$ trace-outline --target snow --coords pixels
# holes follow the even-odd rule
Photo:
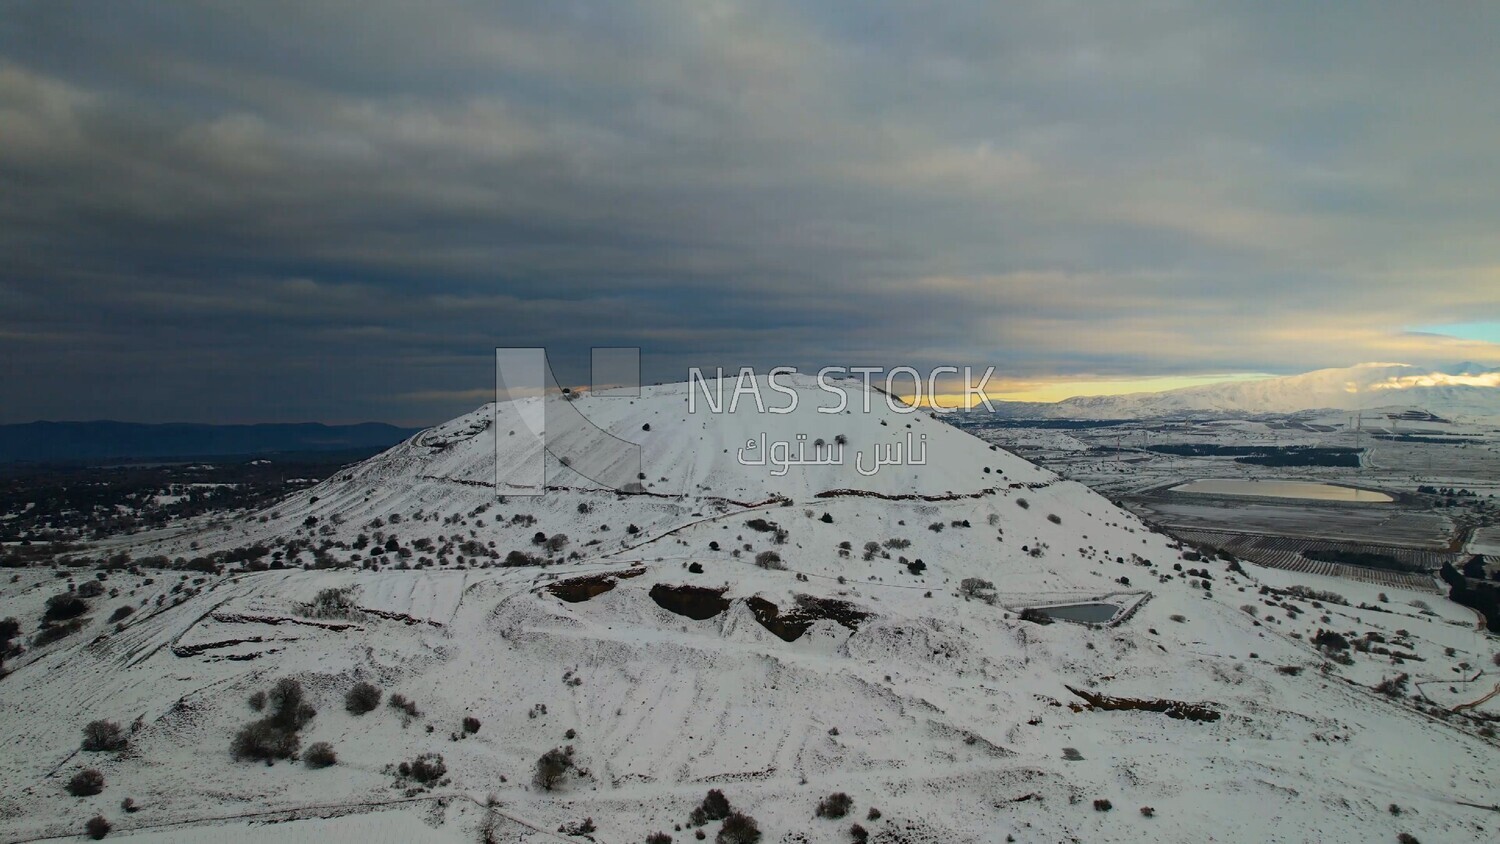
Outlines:
[[[296,537],[352,543],[360,533],[395,535],[404,548],[421,539],[532,551],[535,531],[571,538],[553,566],[414,568],[279,569],[214,577],[185,597],[175,573],[113,574],[83,631],[15,658],[0,688],[0,838],[16,841],[75,834],[95,811],[109,816],[118,836],[141,841],[476,840],[488,814],[505,841],[583,840],[555,830],[591,816],[597,842],[637,842],[682,823],[708,788],[719,788],[774,841],[846,842],[855,819],[883,842],[1114,841],[1289,840],[1493,840],[1498,823],[1488,806],[1500,788],[1493,743],[1466,717],[1439,718],[1368,688],[1398,671],[1445,708],[1482,696],[1496,646],[1467,611],[1431,594],[1408,594],[1291,572],[1183,560],[1176,544],[1097,494],[922,414],[898,414],[877,400],[870,414],[816,414],[817,392],[793,414],[687,414],[684,385],[661,385],[633,399],[580,396],[576,406],[605,430],[642,444],[649,492],[679,497],[612,494],[563,469],[546,495],[495,500],[492,408],[460,417],[243,521],[132,538],[131,554],[180,556]],[[256,717],[244,701],[285,675],[299,679],[317,710],[301,740],[333,743],[340,763],[324,770],[233,762],[226,749],[234,729]],[[909,431],[927,434],[928,464],[862,476],[851,465],[800,466],[779,477],[734,459],[745,439],[848,436],[851,450],[893,440]],[[870,615],[852,628],[826,617],[789,643],[759,623],[752,598],[791,612],[799,596],[839,601]],[[1103,599],[1137,604],[1129,619],[1114,627],[1021,622],[1020,607]],[[1319,628],[1384,635],[1421,662],[1357,651],[1350,666],[1331,664],[1308,643]],[[32,630],[47,597],[67,585],[48,570],[26,570],[0,588],[4,609]],[[1157,712],[1092,710],[1069,687],[1119,697],[1204,703],[1219,720],[1178,720]],[[701,621],[662,608],[654,587],[721,587],[729,609]],[[412,698],[423,714],[409,722],[386,705],[359,717],[344,711],[343,695],[357,679]],[[451,781],[416,795],[399,788],[390,766],[425,752],[443,753]],[[97,717],[140,726],[125,753],[76,753],[80,727]],[[587,772],[550,794],[529,785],[536,758],[567,744]],[[346,619],[308,618],[302,605],[327,588],[347,588],[358,608]],[[85,765],[104,771],[108,786],[99,797],[67,797],[61,784]],[[603,574],[614,587],[572,604],[547,587]],[[817,801],[835,790],[854,797],[855,813],[841,822],[813,818]],[[1343,594],[1348,605],[1323,604],[1259,590],[1299,584]],[[994,601],[963,598],[958,584],[974,576],[994,583]],[[124,601],[143,607],[116,631],[102,616]],[[1481,678],[1446,691],[1462,660]],[[747,523],[759,517],[785,530],[784,544]],[[757,568],[756,554],[778,552],[786,570]],[[865,542],[899,541],[865,560]],[[479,732],[462,738],[464,716],[480,719]],[[128,795],[144,808],[130,815],[117,808]]]

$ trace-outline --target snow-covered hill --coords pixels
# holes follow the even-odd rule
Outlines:
[[[697,841],[688,816],[711,788],[757,821],[765,842],[850,842],[863,831],[875,842],[1310,840],[1492,840],[1500,820],[1486,808],[1500,788],[1489,702],[1451,714],[1494,686],[1494,645],[1467,610],[1432,596],[1317,582],[1336,595],[1287,592],[1289,574],[1202,560],[1099,496],[921,413],[897,413],[878,395],[869,413],[818,414],[823,397],[801,381],[808,398],[791,413],[688,414],[684,384],[645,388],[638,399],[580,396],[573,404],[606,432],[643,446],[640,492],[603,490],[559,463],[546,495],[497,497],[493,472],[535,447],[494,428],[492,407],[451,421],[246,520],[130,539],[135,559],[158,554],[201,569],[218,553],[265,570],[219,574],[151,569],[23,571],[0,587],[5,612],[35,630],[50,595],[99,581],[78,632],[10,659],[0,689],[0,839],[19,841],[78,834],[96,811],[115,823],[114,837],[159,841],[484,841],[640,842],[653,832]],[[281,677],[298,680],[318,713],[301,729],[301,746],[328,741],[339,756],[333,768],[234,761],[230,736],[259,716],[245,702]],[[844,464],[743,466],[738,450],[764,433],[770,441],[848,441]],[[852,455],[925,434],[926,466],[885,466],[865,476]],[[1022,620],[1036,606],[1103,603],[1120,609],[1107,625]],[[415,711],[346,712],[343,697],[359,681],[412,700]],[[78,751],[80,728],[97,718],[132,726],[123,752]],[[568,747],[574,768],[552,792],[532,783],[543,752]],[[447,774],[425,788],[398,767],[424,753],[441,753]],[[104,773],[101,795],[69,797],[63,784],[84,767]],[[819,801],[839,791],[852,797],[854,812],[837,820],[814,814]],[[1322,652],[1310,642],[1324,628],[1353,644]],[[1370,687],[1407,673],[1406,689],[1388,698]],[[343,605],[331,614],[311,607],[332,588]],[[559,443],[564,458],[585,446]]]
[[[1393,363],[1367,363],[1345,368],[1324,369],[1298,375],[1197,386],[1152,393],[1076,397],[1055,403],[1005,403],[997,405],[1001,414],[1037,418],[1118,419],[1149,418],[1195,414],[1249,415],[1267,413],[1287,413],[1318,409],[1385,411],[1423,410],[1450,419],[1500,419],[1500,370],[1487,370],[1470,363],[1440,371]]]

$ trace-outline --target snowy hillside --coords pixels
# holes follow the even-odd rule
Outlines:
[[[1327,369],[1291,376],[1197,386],[1152,393],[1076,397],[1052,404],[1006,403],[998,406],[1002,414],[1043,418],[1114,419],[1158,417],[1198,413],[1238,415],[1293,412],[1316,409],[1397,411],[1417,408],[1449,419],[1500,419],[1500,370],[1486,370],[1472,364],[1448,368],[1455,371],[1433,371],[1403,364],[1367,363],[1345,368]]]
[[[832,398],[802,380],[793,412],[687,413],[686,385],[646,387],[639,398],[579,396],[573,404],[605,432],[642,445],[642,490],[626,494],[600,488],[558,462],[545,495],[496,497],[494,463],[523,460],[530,445],[493,426],[493,407],[459,417],[247,520],[131,539],[129,553],[228,572],[24,570],[0,586],[0,601],[30,635],[60,591],[84,596],[76,632],[11,658],[0,686],[0,840],[76,836],[96,812],[115,825],[110,837],[144,841],[566,841],[725,840],[719,819],[693,829],[689,816],[712,788],[756,822],[766,842],[898,842],[1308,840],[1331,842],[1492,840],[1500,826],[1493,697],[1496,646],[1465,609],[1431,596],[1324,581],[1298,591],[1296,576],[1197,557],[1099,496],[921,413],[897,413],[877,394],[870,413],[818,414]],[[246,702],[282,678],[298,680],[316,714],[299,720],[303,761],[239,762],[229,752],[235,731],[263,716]],[[764,434],[770,442],[847,443],[843,464],[743,465],[739,450]],[[853,456],[912,437],[925,444],[925,464],[860,473]],[[123,725],[129,746],[113,751],[80,751],[81,728],[99,718]],[[1037,607],[1108,605],[1099,623],[1041,622]],[[557,747],[564,771],[550,791],[533,778],[539,757]],[[103,773],[102,793],[71,797],[64,785],[87,767]],[[355,715],[345,697],[361,681],[385,695],[376,709]],[[337,764],[315,769],[307,751],[317,741],[332,744]],[[417,756],[441,753],[444,772],[424,783]]]

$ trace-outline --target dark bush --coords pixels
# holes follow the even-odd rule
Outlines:
[[[1414,836],[1409,833],[1403,832],[1397,835],[1398,844],[1419,844],[1419,840]]]
[[[867,813],[867,821],[874,821],[879,820],[882,816],[882,814],[878,808],[872,806]]]
[[[753,818],[738,812],[734,812],[725,818],[722,826],[716,838],[716,844],[756,844],[762,836],[757,823]]]
[[[574,766],[571,758],[562,748],[553,748],[542,755],[537,761],[533,780],[534,784],[546,791],[554,790]]]
[[[101,720],[96,720],[88,724],[83,730],[83,738],[81,749],[87,751],[114,751],[123,750],[128,744],[128,739],[117,723]]]
[[[464,732],[470,734],[477,733],[481,726],[481,722],[476,718],[472,716],[466,716],[463,720],[462,724]]]
[[[1093,806],[1096,811],[1103,812],[1109,811],[1113,808],[1111,801],[1104,799],[1097,799],[1093,801]]]
[[[306,703],[303,688],[299,682],[291,678],[281,678],[273,687],[267,698],[272,710],[269,720],[276,726],[286,731],[293,732],[299,730],[316,715],[316,710],[310,705]]]
[[[1347,651],[1350,647],[1347,639],[1339,633],[1320,629],[1312,639],[1312,644],[1325,651]]]
[[[403,774],[425,785],[431,785],[441,780],[448,772],[443,758],[440,754],[428,753],[417,757],[409,764],[403,762],[402,769]]]
[[[755,564],[760,568],[772,570],[785,570],[785,566],[780,555],[776,552],[767,550],[757,554],[755,558]]]
[[[864,842],[868,840],[869,834],[867,830],[859,823],[855,823],[851,825],[850,832],[852,839],[857,842]]]
[[[1382,694],[1392,697],[1398,697],[1405,693],[1409,677],[1406,673],[1400,673],[1394,677],[1383,680],[1374,687],[1374,690]]]
[[[100,840],[106,837],[113,827],[108,820],[101,815],[97,814],[86,822],[85,827],[87,833],[93,840]]]
[[[822,818],[839,819],[847,815],[853,805],[853,800],[846,793],[836,792],[823,799],[816,808],[816,815]]]
[[[358,682],[347,693],[345,698],[346,710],[353,715],[361,715],[374,710],[379,705],[383,692],[373,684],[365,682]]]
[[[710,789],[700,805],[694,809],[690,819],[695,826],[701,826],[708,822],[726,819],[732,812],[732,808],[726,796],[719,789]]]
[[[1061,518],[1055,514],[1050,514],[1046,517],[1048,521],[1054,524],[1061,524]]]
[[[33,638],[33,644],[38,647],[44,646],[58,641],[81,630],[84,626],[86,619],[80,618],[75,618],[59,624],[50,624],[42,628]]]
[[[521,567],[542,565],[542,561],[539,557],[517,550],[511,550],[504,559],[503,566],[510,567]]]
[[[336,753],[329,742],[317,742],[309,746],[303,757],[305,764],[310,768],[319,769],[328,767],[337,763]]]
[[[670,835],[664,832],[656,832],[647,836],[646,840],[646,844],[671,844],[673,839]]]
[[[1142,806],[1140,809],[1140,813],[1143,817],[1150,818],[1154,817],[1155,811],[1153,807],[1147,806]]]
[[[69,794],[78,797],[97,795],[102,791],[105,785],[105,779],[102,773],[96,769],[85,769],[76,773],[69,781],[66,787]]]
[[[389,706],[402,712],[407,716],[413,718],[420,717],[421,713],[413,701],[409,700],[402,694],[397,693],[389,696],[388,701]]]
[[[264,710],[267,698],[265,691],[256,691],[249,696],[248,700],[248,704],[252,710],[258,712]]]
[[[46,602],[46,610],[43,617],[48,621],[59,621],[74,618],[87,612],[89,608],[88,603],[73,592],[64,592],[50,597]]]
[[[296,732],[283,729],[277,726],[272,719],[268,718],[247,724],[238,731],[232,740],[231,753],[236,760],[246,759],[269,762],[278,759],[288,759],[296,754],[300,746],[300,740]]]
[[[107,620],[111,623],[116,623],[132,615],[135,611],[134,607],[129,605],[122,605],[112,612]]]

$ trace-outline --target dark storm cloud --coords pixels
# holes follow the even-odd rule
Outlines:
[[[1118,10],[1091,3],[502,3],[48,3],[8,4],[0,19],[0,366],[5,421],[35,418],[433,420],[477,403],[495,345],[549,345],[563,381],[586,382],[589,345],[642,345],[649,380],[681,377],[686,365],[995,364],[1015,378],[1296,370],[1375,359],[1500,361],[1495,345],[1405,330],[1500,317],[1500,181],[1495,10],[1383,5],[1151,4]]]

